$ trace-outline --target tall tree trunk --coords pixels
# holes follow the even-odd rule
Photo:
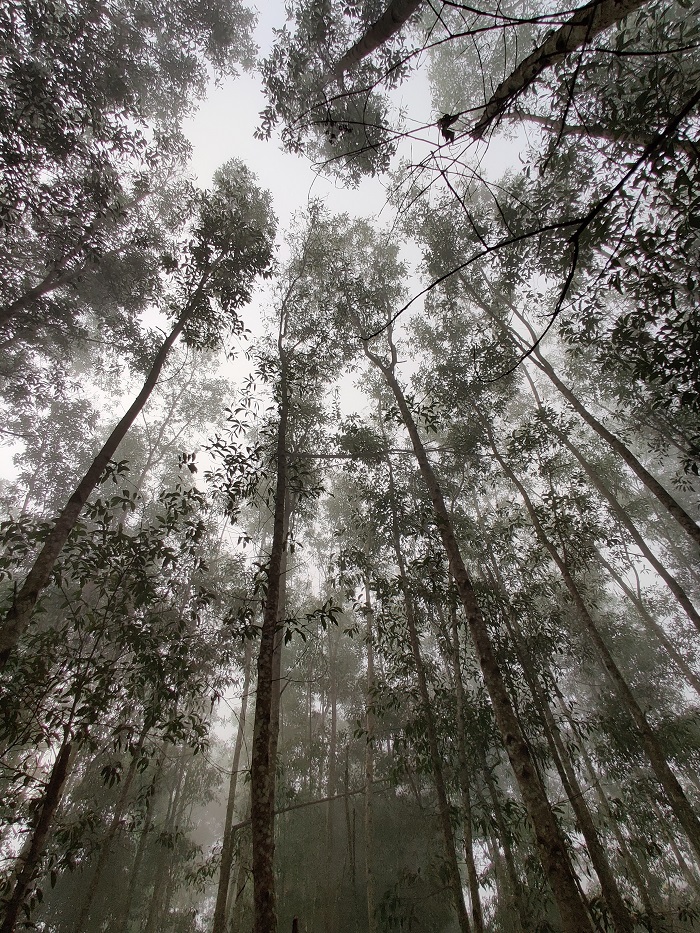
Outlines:
[[[609,505],[622,526],[626,529],[646,560],[666,584],[696,629],[700,632],[700,615],[676,578],[670,573],[656,556],[634,524],[623,507],[599,476],[595,468],[563,433],[552,427],[552,432],[567,448],[581,465],[594,486]]]
[[[368,933],[377,933],[377,926],[375,914],[377,904],[374,861],[374,814],[373,805],[375,716],[373,707],[375,702],[374,643],[374,617],[370,593],[369,580],[366,575],[364,580],[365,596],[367,671],[365,702],[365,725],[366,735],[365,758],[364,832],[365,856],[365,881],[367,912],[368,917],[367,928]],[[350,840],[350,828],[348,819],[348,837]]]
[[[66,738],[60,747],[52,768],[41,802],[38,807],[38,817],[27,846],[18,859],[16,874],[12,891],[5,903],[5,912],[0,929],[0,933],[14,933],[23,904],[38,870],[48,841],[51,828],[56,811],[60,803],[66,780],[70,771],[73,758],[73,747],[71,742]]]
[[[573,719],[554,677],[550,671],[550,678],[559,711],[567,722],[573,736],[589,781],[594,790],[604,817],[614,836],[626,869],[636,888],[641,902],[647,913],[652,933],[661,933],[661,929],[654,924],[657,912],[649,897],[650,888],[633,855],[614,815],[607,797],[600,784],[598,775],[585,746],[585,739]]]
[[[488,127],[507,109],[510,103],[531,86],[540,74],[563,60],[572,53],[582,48],[598,35],[643,5],[646,0],[592,0],[577,10],[562,26],[548,34],[544,41],[528,56],[500,83],[486,103],[479,119],[470,134],[475,138],[482,138]]]
[[[272,545],[267,577],[268,583],[264,607],[259,654],[257,664],[257,686],[251,764],[251,815],[254,904],[254,933],[277,933],[277,919],[274,880],[274,811],[276,759],[271,755],[271,741],[276,743],[271,726],[273,713],[275,688],[275,655],[278,642],[278,618],[285,533],[285,509],[287,477],[286,436],[289,405],[285,355],[280,351],[281,367],[279,415],[275,461],[276,475]],[[279,674],[276,685],[279,691]]]
[[[655,479],[626,445],[603,425],[579,400],[572,390],[560,379],[552,366],[544,357],[538,346],[528,357],[547,377],[581,418],[627,465],[647,489],[678,523],[689,536],[700,546],[700,528],[693,519],[659,481]],[[498,328],[525,351],[526,344],[517,332],[502,321],[489,305],[463,277],[462,280],[470,296]],[[537,336],[526,318],[515,304],[506,300],[507,306],[527,329],[533,342],[537,341]]]
[[[437,736],[417,629],[414,607],[402,551],[392,465],[387,457],[389,475],[389,496],[391,513],[393,546],[399,573],[399,582],[402,593],[410,643],[426,725],[431,764],[438,804],[438,810],[443,837],[450,884],[459,926],[462,933],[472,933],[464,901],[461,878],[457,861],[455,841]]]
[[[634,133],[624,132],[607,128],[603,129],[600,125],[593,124],[585,125],[570,125],[561,120],[516,109],[503,116],[512,121],[529,122],[542,126],[560,137],[569,136],[576,136],[589,139],[597,139],[616,144],[621,144],[630,148],[643,149],[655,140],[653,134],[646,132],[640,127],[635,129]],[[674,139],[674,147],[689,154],[694,154],[693,144],[679,139]]]
[[[571,453],[581,465],[592,483],[609,505],[621,524],[628,532],[649,564],[664,581],[694,626],[700,631],[700,615],[678,581],[666,568],[649,547],[622,505],[601,478],[595,467],[571,441],[565,433],[548,423],[548,428]],[[526,367],[524,371],[539,410],[543,411],[542,400]]]
[[[424,0],[391,0],[387,8],[380,18],[368,28],[362,36],[339,60],[324,83],[340,80],[345,72],[358,63],[391,38],[420,7]]]
[[[527,647],[514,615],[507,610],[504,616],[506,626],[516,647],[516,652],[536,707],[542,717],[545,734],[555,766],[585,841],[593,867],[600,882],[603,898],[608,907],[615,933],[633,933],[634,922],[625,904],[587,804],[552,712],[540,685],[538,675],[532,666]]]
[[[503,876],[503,866],[505,866],[505,877],[507,884],[503,885],[503,877],[501,881],[501,887],[506,889],[508,895],[503,899],[510,906],[511,921],[515,929],[521,933],[527,933],[530,925],[521,883],[517,873],[514,856],[509,833],[504,814],[498,794],[498,789],[492,773],[482,749],[481,769],[491,806],[484,805],[485,811],[492,813],[498,833],[498,838],[494,839],[496,856]],[[502,866],[498,841],[503,848]]]
[[[245,900],[243,895],[252,871],[252,856],[250,835],[246,832],[241,841],[234,897],[229,899],[228,912],[230,920],[230,933],[242,933],[242,919]]]
[[[700,546],[700,528],[687,512],[656,478],[651,475],[627,446],[611,432],[581,403],[568,386],[563,383],[549,363],[537,350],[533,356],[533,361],[546,375],[581,418],[594,430],[627,465],[643,484],[658,500],[686,533]]]
[[[201,284],[157,353],[149,374],[135,400],[113,430],[58,517],[32,567],[15,597],[12,605],[0,627],[0,670],[5,666],[18,641],[24,634],[42,590],[49,583],[56,562],[88,498],[98,484],[100,478],[127,432],[146,403],[156,385],[171,348],[181,334],[192,316],[204,283]]]
[[[696,855],[700,860],[700,823],[688,800],[682,787],[670,768],[662,752],[657,739],[634,695],[624,678],[598,630],[570,573],[567,564],[544,532],[528,494],[513,472],[497,451],[489,426],[484,423],[490,439],[495,458],[507,476],[518,490],[528,512],[536,535],[558,568],[577,611],[578,616],[594,647],[601,663],[623,704],[635,725],[654,772],[667,797],[669,804],[686,833]]]
[[[329,694],[331,720],[328,756],[327,795],[329,799],[326,817],[326,846],[329,884],[326,889],[326,901],[324,915],[324,924],[326,933],[331,933],[336,928],[334,910],[339,886],[336,880],[334,846],[334,831],[335,799],[337,780],[337,644],[334,639],[334,628],[328,628]]]
[[[643,624],[647,630],[664,648],[672,660],[681,672],[691,687],[700,695],[700,676],[694,671],[669,638],[665,631],[635,592],[628,586],[622,577],[615,569],[597,550],[596,553],[598,560],[635,608]]]
[[[440,487],[400,386],[395,377],[396,352],[392,343],[392,364],[386,365],[364,344],[365,351],[369,358],[380,370],[393,394],[410,438],[419,467],[433,506],[436,522],[467,620],[476,655],[492,705],[497,726],[516,778],[535,836],[539,855],[545,875],[551,887],[565,933],[590,933],[591,928],[559,829],[509,697],[495,654],[488,630],[478,605],[473,586],[465,567]]]
[[[460,644],[456,606],[452,603],[450,608],[452,669],[455,690],[457,741],[459,776],[462,810],[463,837],[473,923],[475,933],[484,933],[484,924],[474,852],[469,764],[467,756],[465,711],[466,699],[460,663]]]
[[[237,782],[246,721],[247,709],[251,678],[252,656],[252,641],[247,638],[245,647],[243,688],[230,777],[222,845],[221,862],[213,922],[212,933],[225,933],[226,919],[226,912],[234,849],[235,834],[233,830],[233,822],[236,800]]]
[[[163,906],[165,901],[167,884],[165,876],[168,866],[168,858],[165,845],[161,843],[155,861],[154,884],[146,922],[143,928],[143,933],[155,933],[159,928],[162,918]],[[187,750],[183,750],[176,765],[175,780],[168,804],[164,825],[165,834],[172,839],[174,835],[182,792],[185,780]]]
[[[103,873],[125,810],[132,784],[136,775],[141,752],[143,748],[146,732],[144,728],[121,787],[112,818],[100,845],[98,860],[87,890],[83,904],[74,929],[74,933],[83,933],[88,921],[95,895],[102,879]]]
[[[144,823],[140,833],[136,851],[129,878],[129,883],[121,920],[117,928],[119,933],[127,933],[136,890],[142,883],[141,869],[152,828],[150,818],[153,796],[151,792],[147,798],[144,817]],[[156,766],[156,774],[153,779],[154,783],[162,770],[162,756]]]

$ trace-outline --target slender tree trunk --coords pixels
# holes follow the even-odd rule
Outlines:
[[[700,632],[700,615],[675,577],[667,570],[648,545],[622,506],[598,475],[594,467],[563,433],[552,427],[552,432],[567,448],[581,465],[594,486],[609,505],[622,526],[626,529],[646,560],[666,584],[696,629]]]
[[[523,894],[521,882],[518,876],[506,821],[498,794],[498,790],[483,750],[481,766],[490,804],[486,809],[491,811],[498,831],[498,837],[496,841],[496,852],[499,860],[501,859],[498,841],[503,848],[503,853],[501,869],[501,874],[505,865],[506,887],[508,896],[504,899],[511,907],[512,922],[515,928],[522,933],[527,933],[530,925]]]
[[[504,113],[510,103],[531,86],[540,74],[563,60],[572,53],[586,46],[595,37],[643,5],[644,0],[592,0],[576,11],[562,26],[550,33],[542,43],[514,69],[512,73],[499,84],[485,105],[480,117],[470,134],[475,138],[482,138],[489,126]]]
[[[398,568],[410,643],[426,725],[433,777],[437,796],[439,816],[442,830],[447,864],[450,875],[450,885],[461,933],[472,933],[464,901],[461,878],[457,861],[455,841],[437,736],[415,617],[413,600],[411,595],[402,551],[392,465],[387,457],[389,475],[389,493],[392,522],[393,547]]]
[[[229,899],[228,912],[230,919],[229,930],[233,933],[238,933],[243,930],[242,919],[245,900],[243,896],[249,879],[252,873],[252,856],[250,835],[246,833],[242,838],[241,843],[234,897]],[[250,818],[246,821],[250,823]]]
[[[617,453],[647,489],[678,523],[689,536],[700,546],[700,528],[692,518],[659,481],[655,479],[628,448],[593,415],[579,400],[573,392],[559,377],[549,362],[545,358],[537,347],[531,354],[529,358],[547,377],[586,424]],[[515,330],[504,323],[466,280],[462,279],[470,296],[497,327],[514,340],[516,344],[525,350],[525,343]],[[535,332],[515,304],[507,302],[508,307],[529,332],[533,342],[538,338]]]
[[[247,709],[251,678],[252,654],[252,641],[248,639],[245,646],[244,667],[244,678],[240,709],[229,784],[221,857],[221,863],[212,930],[212,933],[225,933],[226,912],[234,849],[235,834],[233,830],[233,822],[236,800],[237,782],[246,721]]]
[[[610,446],[627,465],[643,484],[657,499],[690,537],[700,546],[700,528],[692,518],[659,481],[655,479],[628,448],[593,415],[585,407],[568,387],[562,381],[548,362],[537,351],[533,356],[533,361],[548,377],[581,418]]]
[[[5,912],[0,929],[0,933],[14,933],[23,904],[38,870],[49,836],[54,817],[60,803],[66,780],[70,771],[73,758],[73,747],[71,742],[65,739],[58,752],[38,810],[38,817],[29,842],[19,859],[12,891],[5,903]]]
[[[6,327],[17,314],[33,306],[39,299],[61,287],[75,281],[85,270],[84,264],[75,269],[67,270],[58,264],[47,272],[41,282],[29,289],[9,304],[0,308],[0,329]]]
[[[529,496],[513,472],[497,451],[490,430],[486,425],[495,457],[506,475],[516,487],[525,505],[537,536],[558,568],[577,611],[578,616],[594,646],[600,661],[623,704],[635,725],[654,772],[666,795],[671,808],[685,831],[697,857],[700,858],[700,823],[679,782],[671,770],[662,752],[657,739],[634,695],[624,678],[599,632],[569,571],[566,563],[543,530]]]
[[[194,366],[187,380],[178,392],[169,397],[167,410],[163,413],[155,440],[150,444],[147,456],[138,478],[133,485],[133,494],[138,496],[141,492],[149,472],[156,463],[161,463],[167,451],[180,435],[184,429],[179,430],[167,443],[157,456],[167,429],[183,396],[189,391],[195,374]]]
[[[141,869],[152,827],[150,820],[152,805],[152,794],[147,799],[144,817],[144,823],[139,836],[139,840],[130,874],[129,884],[121,921],[118,928],[118,933],[127,933],[134,899],[137,887],[142,884]],[[162,766],[162,760],[156,765],[159,773]]]
[[[165,845],[161,844],[155,859],[154,885],[146,921],[142,933],[154,933],[159,927],[166,895],[166,881],[165,876],[168,865]],[[172,838],[175,830],[177,817],[180,807],[180,800],[185,780],[186,764],[186,752],[182,751],[176,766],[175,781],[168,805],[164,826],[166,835]]]
[[[700,631],[700,615],[678,581],[666,568],[649,547],[622,505],[600,477],[595,467],[571,441],[564,432],[560,431],[552,424],[547,424],[548,428],[571,453],[581,465],[592,483],[601,495],[608,503],[620,523],[628,532],[649,564],[664,581],[694,626]],[[526,367],[524,371],[539,410],[543,411],[542,400]]]
[[[681,672],[691,687],[700,695],[700,676],[694,671],[669,638],[663,628],[649,611],[633,590],[627,585],[622,577],[600,553],[596,551],[598,560],[625,595],[635,607],[643,624],[647,630],[664,648],[672,660]]]
[[[365,855],[365,885],[368,920],[367,927],[368,933],[377,933],[377,926],[375,914],[377,904],[374,861],[374,818],[373,803],[375,718],[373,706],[375,701],[374,644],[373,639],[374,617],[370,594],[369,579],[364,577],[365,597],[367,672],[365,704],[366,708],[365,721],[366,736],[365,759],[364,831]]]
[[[277,933],[277,919],[274,880],[274,813],[276,756],[272,757],[271,744],[274,740],[272,722],[275,688],[275,651],[278,640],[278,618],[285,532],[285,508],[287,476],[286,436],[289,403],[285,359],[281,352],[280,404],[275,463],[277,476],[274,503],[273,534],[257,670],[257,686],[251,764],[251,814],[254,903],[254,933]],[[276,684],[279,690],[279,675]]]
[[[466,616],[476,655],[492,705],[496,722],[517,781],[535,836],[539,855],[545,875],[551,886],[565,933],[590,933],[591,928],[558,826],[519,724],[504,682],[484,619],[479,608],[474,590],[463,561],[441,490],[402,391],[393,372],[397,354],[392,347],[392,365],[387,366],[365,346],[365,351],[370,359],[381,371],[395,399],[411,441],[421,473],[433,505],[436,522]]]
[[[466,743],[466,731],[465,714],[466,700],[460,662],[460,645],[456,605],[452,604],[450,608],[451,612],[451,640],[453,675],[455,690],[457,741],[460,790],[463,816],[462,820],[463,830],[463,837],[473,923],[475,933],[484,933],[484,925],[477,870],[474,858],[470,777]]]
[[[600,883],[603,898],[608,907],[616,933],[633,933],[634,922],[625,904],[584,796],[552,712],[540,685],[538,676],[531,663],[526,645],[514,616],[506,610],[504,618],[508,630],[515,644],[518,657],[535,704],[542,718],[546,737],[554,763],[586,844],[592,864]]]
[[[326,899],[324,915],[324,926],[327,933],[331,933],[335,928],[334,910],[339,886],[336,879],[337,873],[334,869],[336,862],[334,851],[334,832],[335,798],[337,782],[337,666],[337,645],[333,637],[334,629],[328,628],[329,695],[331,719],[329,748],[328,753],[327,794],[329,798],[326,820],[326,848],[329,874],[328,879],[329,885],[326,889]]]
[[[419,8],[424,0],[391,0],[382,16],[366,30],[362,37],[342,56],[333,69],[325,83],[340,80],[344,73],[357,64],[392,37]]]
[[[113,430],[56,521],[33,565],[18,592],[0,628],[0,669],[5,666],[18,641],[24,634],[42,590],[49,582],[58,557],[79,517],[80,513],[122,440],[147,401],[156,385],[170,350],[184,329],[193,314],[197,299],[203,287],[202,282],[196,293],[159,349],[149,374],[135,400]]]
[[[542,126],[558,136],[576,136],[589,139],[597,139],[615,144],[621,144],[630,148],[643,149],[655,139],[651,133],[646,133],[640,128],[633,134],[605,129],[598,125],[570,125],[561,120],[516,109],[510,113],[502,115],[512,121],[529,122]],[[693,144],[685,141],[676,139],[673,146],[689,154],[694,154]]]
[[[649,897],[650,886],[644,878],[613,813],[608,800],[600,784],[598,775],[591,759],[587,752],[579,729],[572,717],[561,692],[551,672],[550,679],[557,702],[558,709],[566,720],[573,735],[588,779],[596,794],[603,815],[614,836],[626,869],[636,888],[641,902],[648,916],[652,933],[661,933],[660,928],[654,924],[657,913]]]
[[[112,845],[120,825],[136,773],[145,738],[145,728],[137,745],[137,753],[132,755],[131,761],[122,785],[110,824],[101,842],[98,860],[93,874],[77,921],[73,933],[83,933],[88,921],[93,902],[103,875],[104,869],[112,849]]]

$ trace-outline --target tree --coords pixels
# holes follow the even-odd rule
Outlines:
[[[63,509],[6,615],[1,633],[0,656],[3,666],[26,629],[41,592],[49,581],[55,563],[82,509],[126,434],[153,391],[172,346],[182,334],[193,347],[214,347],[225,330],[241,327],[235,312],[249,297],[254,277],[267,271],[271,256],[271,240],[274,228],[267,199],[252,183],[252,175],[239,163],[231,163],[219,172],[215,189],[209,197],[203,197],[186,253],[178,260],[168,304],[176,316],[175,324],[158,351],[141,390],[113,431]]]

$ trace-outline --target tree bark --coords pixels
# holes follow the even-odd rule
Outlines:
[[[462,820],[465,857],[470,895],[472,918],[475,933],[484,933],[483,913],[480,896],[478,876],[474,859],[470,778],[465,735],[466,731],[465,714],[466,699],[460,663],[460,645],[456,605],[450,607],[452,663],[455,690],[457,742],[460,791],[463,815]]]
[[[644,0],[592,0],[576,11],[564,24],[554,31],[501,82],[486,103],[479,119],[471,131],[471,135],[477,139],[481,139],[491,124],[503,114],[511,102],[531,86],[541,73],[562,61],[570,54],[582,48],[598,35],[643,5]]]
[[[289,402],[285,358],[281,351],[280,403],[275,462],[276,472],[272,545],[267,577],[268,584],[264,607],[260,646],[257,664],[257,686],[251,764],[251,816],[254,905],[253,933],[277,933],[277,919],[274,880],[274,827],[275,761],[271,753],[271,743],[274,739],[271,726],[274,702],[274,660],[278,637],[278,616],[285,532],[285,507],[287,479],[286,438]]]
[[[426,725],[433,777],[438,804],[438,811],[443,837],[453,899],[460,930],[464,933],[472,933],[464,901],[461,878],[457,861],[455,841],[437,736],[417,629],[413,600],[411,595],[402,551],[392,465],[387,457],[389,475],[389,495],[391,515],[393,547],[399,573],[399,582],[402,593],[410,643]]]
[[[411,441],[421,473],[433,506],[436,522],[463,607],[477,658],[492,705],[496,722],[517,781],[536,839],[538,852],[545,875],[552,889],[565,933],[590,933],[591,927],[556,821],[510,700],[495,654],[487,627],[478,605],[474,589],[463,561],[440,487],[401,389],[394,374],[396,352],[392,344],[392,364],[386,365],[364,344],[369,359],[380,369],[395,399]]]
[[[366,639],[367,664],[365,729],[366,733],[365,764],[364,827],[365,859],[365,883],[368,920],[367,927],[368,933],[378,933],[375,913],[377,903],[374,867],[374,821],[373,802],[375,718],[373,709],[375,684],[373,631],[374,627],[374,617],[370,594],[369,579],[365,576],[364,583],[365,593]]]
[[[603,898],[608,907],[614,930],[618,933],[634,933],[634,922],[625,904],[584,796],[547,699],[543,692],[538,676],[531,663],[526,645],[514,616],[507,610],[504,616],[506,626],[515,644],[518,657],[535,704],[543,720],[544,730],[552,758],[586,844],[592,864],[600,883]]]
[[[38,817],[28,845],[19,858],[13,890],[5,903],[5,911],[0,933],[14,933],[18,920],[19,913],[35,877],[48,841],[54,817],[60,803],[66,780],[70,771],[73,758],[73,747],[71,742],[65,739],[58,752],[38,811]]]
[[[230,777],[222,845],[221,862],[213,922],[212,933],[225,933],[229,887],[233,860],[235,834],[233,830],[233,822],[236,800],[237,782],[246,721],[247,709],[251,678],[252,654],[252,640],[246,639],[244,665],[244,677],[239,716]]]
[[[16,595],[12,605],[0,627],[0,669],[4,668],[17,643],[28,627],[32,613],[42,591],[50,581],[56,562],[84,506],[118,447],[147,401],[156,385],[170,350],[191,318],[203,285],[202,283],[157,353],[150,372],[135,400],[116,426],[71,496],[55,523],[25,580]]]
[[[366,30],[362,37],[341,57],[331,72],[325,84],[340,80],[343,74],[366,57],[392,37],[420,7],[424,0],[391,0],[387,8],[380,18]]]
[[[686,833],[696,855],[700,860],[700,823],[688,800],[682,787],[670,768],[662,752],[655,734],[648,722],[632,691],[625,680],[592,618],[564,560],[544,532],[532,503],[526,491],[513,472],[500,455],[494,443],[490,428],[486,425],[495,458],[522,498],[538,538],[558,568],[577,611],[578,616],[594,647],[602,666],[635,725],[656,777],[664,791],[670,806]]]

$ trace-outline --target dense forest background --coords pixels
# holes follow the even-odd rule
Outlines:
[[[698,491],[700,468],[700,138],[700,22],[691,1],[594,0],[573,10],[528,0],[468,4],[453,0],[290,0],[266,49],[254,45],[255,12],[236,0],[8,0],[0,9],[0,438],[7,452],[0,521],[0,933],[196,933],[443,931],[447,933],[689,933],[700,924],[700,613]],[[257,134],[358,195],[356,214],[298,190],[298,210],[282,230],[255,170],[229,152],[206,188],[195,182],[184,126],[211,85],[245,71],[258,76],[266,95]],[[370,217],[358,213],[368,177],[380,181],[387,196]]]

